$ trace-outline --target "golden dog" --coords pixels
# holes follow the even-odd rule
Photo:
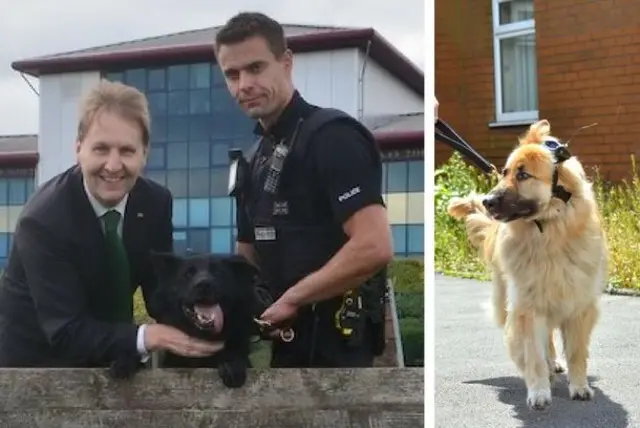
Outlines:
[[[504,330],[508,352],[525,381],[527,389],[527,404],[533,409],[544,409],[551,403],[551,386],[555,372],[564,371],[557,362],[553,339],[553,329],[560,329],[567,363],[570,395],[573,399],[590,400],[594,394],[587,381],[587,362],[592,331],[599,317],[598,300],[606,284],[607,264],[607,247],[595,197],[581,163],[569,153],[567,148],[551,135],[549,121],[542,120],[531,125],[508,158],[499,183],[487,194],[452,199],[447,212],[455,218],[464,219],[468,236],[492,271],[493,297],[492,302],[496,321]]]

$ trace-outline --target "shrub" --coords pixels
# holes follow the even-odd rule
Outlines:
[[[435,270],[442,273],[466,278],[488,279],[488,271],[480,262],[476,252],[469,244],[462,223],[451,218],[446,212],[446,206],[452,196],[465,195],[472,191],[479,193],[486,192],[495,182],[473,166],[466,165],[458,153],[454,152],[452,157],[436,171],[434,207],[435,213]],[[636,169],[635,158],[631,156],[631,179],[615,183],[604,181],[596,168],[586,168],[593,181],[595,193],[597,197],[610,252],[609,273],[611,286],[640,289],[640,259],[637,255],[640,251],[640,226],[636,212],[640,204],[640,179]]]
[[[422,293],[424,289],[424,264],[422,259],[399,259],[393,261],[389,267],[388,273],[389,277],[394,278],[394,289],[396,293]]]
[[[395,299],[397,314],[398,318],[415,318],[424,319],[424,293],[399,293],[395,292]]]
[[[424,366],[424,333],[423,320],[420,318],[399,318],[399,324],[402,342],[405,366],[410,367]]]
[[[424,265],[423,260],[415,259],[397,259],[390,264],[389,275],[394,282],[394,294],[401,339],[406,366],[423,366],[424,354]]]

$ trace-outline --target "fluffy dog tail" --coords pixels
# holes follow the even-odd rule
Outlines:
[[[487,261],[491,259],[493,234],[496,222],[492,220],[482,203],[481,198],[477,195],[471,195],[464,198],[455,197],[451,199],[447,208],[448,214],[457,219],[464,219],[468,238],[472,245],[479,250],[484,248],[484,255]]]

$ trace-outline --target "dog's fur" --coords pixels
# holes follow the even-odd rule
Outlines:
[[[494,317],[498,325],[504,328],[508,352],[526,382],[528,406],[535,409],[546,408],[551,402],[551,385],[555,373],[564,370],[557,362],[552,332],[557,328],[561,331],[567,364],[570,396],[574,399],[589,400],[594,394],[587,381],[587,362],[591,333],[599,317],[598,300],[606,284],[607,264],[607,247],[595,197],[581,164],[575,156],[558,165],[558,183],[572,194],[567,202],[552,196],[552,179],[555,167],[552,155],[541,143],[552,137],[548,120],[542,120],[531,125],[508,158],[499,183],[486,195],[471,195],[450,200],[447,213],[456,218],[464,220],[469,240],[479,251],[482,259],[490,266],[492,273]],[[534,221],[539,220],[541,231]]]
[[[224,342],[224,349],[209,357],[199,358],[189,358],[165,352],[161,355],[163,367],[183,367],[192,368],[201,367],[218,368],[218,373],[224,385],[231,388],[236,388],[244,385],[250,363],[251,339],[257,329],[252,319],[266,308],[262,307],[254,288],[258,271],[247,259],[239,255],[225,255],[198,254],[183,257],[175,254],[153,253],[151,257],[159,282],[157,291],[152,297],[152,304],[161,316],[160,322],[177,328],[193,337],[215,342]],[[112,373],[118,378],[129,378],[136,372],[136,365],[129,355],[112,366]],[[195,305],[209,308],[216,307],[217,313],[214,323],[207,323],[197,319]]]

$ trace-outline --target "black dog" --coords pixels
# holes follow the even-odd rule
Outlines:
[[[153,297],[152,303],[161,316],[158,322],[176,327],[190,336],[217,342],[224,341],[224,349],[209,357],[199,358],[188,358],[167,352],[163,357],[162,367],[217,367],[219,375],[224,385],[231,388],[245,385],[253,334],[257,334],[257,327],[253,320],[270,304],[256,290],[258,271],[247,259],[239,255],[221,255],[201,254],[186,256],[154,252],[151,257],[159,281],[157,290]],[[130,377],[137,371],[139,356],[122,357],[111,366],[114,377],[125,378]]]

